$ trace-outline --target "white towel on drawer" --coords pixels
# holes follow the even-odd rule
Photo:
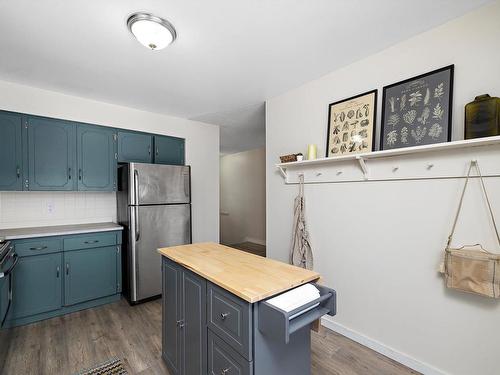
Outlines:
[[[289,312],[314,300],[320,297],[320,292],[314,285],[310,284],[306,284],[291,290],[271,299],[267,300],[268,303],[284,311]]]

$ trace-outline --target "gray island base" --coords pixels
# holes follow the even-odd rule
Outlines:
[[[306,375],[311,373],[311,349],[310,324],[325,314],[334,315],[336,310],[336,293],[331,289],[316,284],[322,297],[288,313],[275,307],[264,300],[248,302],[170,259],[163,255],[162,259],[163,285],[163,294],[162,355],[172,375],[180,374],[191,375],[199,374],[228,375]],[[308,310],[292,319],[301,310]]]

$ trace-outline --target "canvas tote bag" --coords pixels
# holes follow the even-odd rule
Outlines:
[[[493,253],[486,250],[479,244],[469,246],[468,245],[457,248],[450,247],[451,242],[453,237],[472,169],[475,165],[479,177],[483,193],[484,193],[493,224],[497,239],[500,246],[500,238],[493,212],[478,163],[476,161],[472,161],[469,168],[460,200],[458,208],[445,250],[444,265],[443,269],[447,287],[466,292],[494,298],[500,298],[500,254]]]

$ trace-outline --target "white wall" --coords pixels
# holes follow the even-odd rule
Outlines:
[[[115,193],[111,192],[0,192],[0,229],[9,228],[31,227],[53,225],[77,224],[116,221],[116,206]]]
[[[307,215],[315,257],[315,269],[321,273],[326,283],[338,290],[338,315],[324,323],[329,326],[427,373],[474,374],[499,374],[500,368],[496,360],[498,356],[500,304],[496,301],[446,290],[436,269],[448,233],[463,180],[437,180],[306,185]],[[450,64],[455,63],[454,120],[454,139],[462,139],[464,105],[480,94],[500,95],[500,1],[490,5],[352,64],[273,99],[267,101],[267,250],[270,257],[287,261],[291,235],[293,199],[297,191],[296,185],[285,185],[275,166],[279,155],[304,151],[308,143],[317,143],[322,156],[326,140],[328,103],[378,87],[380,99],[382,86]],[[498,250],[486,214],[485,205],[475,182],[466,203],[466,214],[458,229],[457,243],[483,242],[493,250]],[[487,182],[495,210],[500,219],[500,178],[490,178]],[[500,161],[500,148],[493,148],[491,156]],[[441,161],[437,155],[433,161],[438,166]],[[379,98],[379,124],[381,102]]]
[[[266,224],[265,220],[266,212],[266,187],[265,183],[266,173],[265,148],[253,150],[222,156],[220,163],[220,178],[221,228],[221,242],[227,244],[234,244],[246,241],[265,244],[266,236]]]
[[[186,163],[192,166],[192,209],[193,241],[218,241],[219,235],[219,127],[198,122],[95,101],[11,83],[0,81],[0,109],[90,123],[94,124],[148,132],[186,138]],[[15,193],[0,193],[0,228],[16,226],[49,225],[65,223],[71,224],[114,220],[116,216],[115,193],[50,193],[19,192]],[[46,211],[47,200],[55,203],[56,209],[53,215],[49,215]]]

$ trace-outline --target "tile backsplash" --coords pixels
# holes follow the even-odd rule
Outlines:
[[[116,221],[116,200],[114,192],[0,192],[0,229],[41,226],[105,222]]]

